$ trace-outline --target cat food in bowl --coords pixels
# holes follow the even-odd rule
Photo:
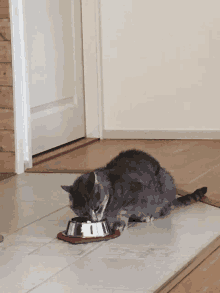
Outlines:
[[[85,218],[79,217],[75,217],[77,218],[74,218],[68,222],[67,230],[65,231],[65,235],[70,237],[89,238],[100,237],[104,237],[110,234],[110,230],[107,221],[105,220],[99,222],[95,222],[93,223],[89,221]]]

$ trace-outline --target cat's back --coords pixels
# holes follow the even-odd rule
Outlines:
[[[106,165],[106,169],[120,172],[121,174],[137,172],[145,172],[147,171],[155,173],[160,167],[160,165],[158,161],[150,155],[145,152],[139,150],[133,149],[125,151],[122,152]]]

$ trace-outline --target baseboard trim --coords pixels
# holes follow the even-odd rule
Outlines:
[[[220,130],[103,130],[103,138],[106,139],[220,139]]]

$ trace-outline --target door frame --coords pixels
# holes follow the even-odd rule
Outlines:
[[[13,92],[14,123],[15,151],[15,172],[18,174],[24,173],[26,168],[32,167],[31,139],[30,110],[29,96],[28,79],[28,69],[27,64],[25,43],[24,28],[23,6],[23,2],[19,0],[9,0],[10,19],[11,35],[12,59]]]
[[[81,4],[82,20],[83,53],[84,75],[85,106],[86,126],[86,133],[87,137],[94,138],[98,138],[103,139],[104,120],[103,99],[103,84],[102,61],[102,48],[101,25],[101,0],[80,0]]]
[[[32,154],[31,131],[31,118],[28,73],[28,68],[27,51],[25,45],[24,20],[23,7],[23,0],[9,0],[11,33],[12,55],[13,95],[14,113],[15,157],[15,171],[18,175],[24,173],[26,169],[32,167]],[[84,89],[85,111],[86,137],[103,138],[103,94],[102,85],[101,30],[100,0],[72,0],[74,10],[74,1],[80,1],[81,8],[82,26],[83,52]]]

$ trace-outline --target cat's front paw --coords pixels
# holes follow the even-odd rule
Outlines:
[[[115,222],[113,226],[113,231],[119,230],[121,234],[123,232],[126,227],[126,224],[123,222]]]

